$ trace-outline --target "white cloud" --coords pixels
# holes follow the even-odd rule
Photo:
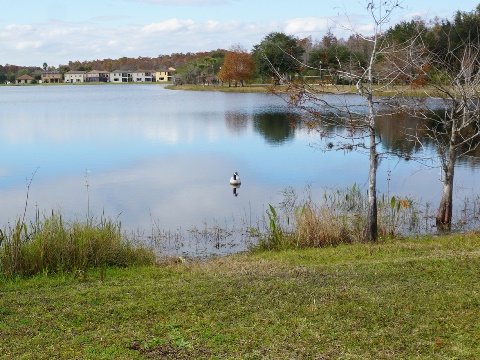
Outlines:
[[[34,48],[39,48],[42,46],[43,42],[41,41],[21,41],[17,43],[16,42],[15,49],[20,50],[26,50]]]
[[[169,19],[162,22],[154,23],[148,25],[142,26],[142,31],[146,33],[168,32],[171,31],[175,32],[184,31],[190,31],[195,25],[194,21],[190,20]]]
[[[32,28],[32,26],[30,25],[18,24],[10,24],[6,26],[5,29],[7,32],[16,33],[22,33],[29,32]]]
[[[309,32],[324,32],[328,29],[329,23],[327,19],[323,18],[300,18],[298,19],[286,20],[286,25],[284,31],[289,34],[293,34]]]
[[[235,20],[227,21],[212,19],[205,21],[197,21],[190,19],[170,18],[144,25],[124,24],[113,26],[106,26],[97,22],[80,22],[50,21],[29,25],[10,24],[0,29],[0,47],[2,51],[2,62],[28,66],[40,66],[44,62],[56,66],[60,64],[68,64],[69,61],[127,57],[155,57],[162,54],[208,51],[222,48],[227,49],[233,44],[239,44],[248,49],[259,43],[269,32],[278,31],[300,37],[312,36],[319,37],[323,36],[330,25],[337,25],[326,18],[297,18],[284,21],[256,22],[248,22]],[[333,30],[338,37],[348,36],[348,32],[341,32],[338,24]]]

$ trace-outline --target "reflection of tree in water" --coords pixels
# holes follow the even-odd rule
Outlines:
[[[407,158],[407,155],[415,156],[419,152],[424,149],[435,158],[438,150],[437,146],[430,136],[427,129],[434,126],[435,122],[431,120],[422,119],[404,114],[397,113],[392,115],[382,115],[378,117],[377,126],[377,134],[382,137],[382,146],[389,152],[398,154]],[[463,164],[469,166],[476,167],[480,162],[480,146],[466,155],[458,159],[458,164]],[[438,111],[436,115],[440,118],[446,115],[444,111]],[[448,144],[449,138],[445,137],[444,142]],[[442,133],[442,129],[437,129],[438,133]]]
[[[402,156],[412,155],[420,150],[420,144],[414,140],[415,133],[416,134],[421,136],[422,120],[404,114],[396,113],[389,115],[377,116],[377,133],[382,139],[382,145],[387,151],[398,154]],[[425,138],[422,144],[428,148],[428,150],[432,149],[429,139]]]
[[[247,129],[248,119],[248,114],[237,112],[226,112],[225,117],[226,126],[229,131],[233,133],[237,134]]]
[[[253,119],[254,121],[254,130],[262,135],[269,144],[280,145],[286,141],[293,138],[295,130],[293,124],[297,123],[298,121],[297,117],[292,114],[277,112],[279,113],[265,113],[255,114]]]

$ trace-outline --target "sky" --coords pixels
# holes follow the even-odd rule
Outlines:
[[[313,40],[320,40],[329,29],[338,37],[348,38],[350,34],[341,24],[346,24],[346,14],[351,25],[362,34],[367,35],[372,31],[371,20],[366,10],[367,0],[156,0],[89,0],[75,1],[53,0],[17,0],[3,6],[0,15],[0,65],[11,64],[23,66],[41,66],[45,62],[50,66],[67,65],[69,61],[129,57],[155,57],[159,55],[227,49],[237,44],[249,50],[271,32],[281,32],[301,38],[311,36]],[[413,19],[416,15],[429,20],[435,17],[451,19],[456,11],[474,11],[480,0],[399,0],[402,6],[395,14],[394,22]]]

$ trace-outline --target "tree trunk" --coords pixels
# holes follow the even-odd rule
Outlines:
[[[369,167],[368,195],[368,205],[365,229],[364,232],[364,241],[376,242],[378,237],[377,218],[377,208],[376,185],[377,157],[375,137],[375,127],[370,128],[370,135],[369,158],[370,163]],[[374,124],[374,120],[369,121]]]
[[[447,157],[447,161],[443,168],[444,176],[444,180],[442,180],[443,187],[442,192],[442,196],[438,210],[436,218],[436,225],[439,230],[449,230],[451,226],[452,218],[452,214],[454,174],[454,170],[456,159],[456,155],[454,146],[450,146]]]

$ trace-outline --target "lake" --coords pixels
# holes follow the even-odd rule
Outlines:
[[[165,89],[163,85],[141,84],[119,85],[5,86],[0,87],[0,149],[2,156],[0,167],[0,223],[3,227],[23,215],[28,192],[27,218],[32,219],[38,209],[42,215],[58,210],[64,217],[84,219],[89,215],[109,217],[121,221],[123,228],[149,236],[154,231],[178,233],[211,228],[255,227],[265,214],[268,204],[277,205],[283,201],[285,189],[290,188],[302,194],[308,186],[314,198],[321,198],[325,190],[356,185],[366,188],[368,173],[368,157],[362,153],[323,152],[318,149],[319,138],[301,127],[291,128],[292,117],[281,99],[271,94],[174,91]],[[378,188],[380,192],[414,197],[437,208],[441,195],[440,169],[426,168],[415,162],[395,158],[382,161],[378,171]],[[456,170],[454,203],[460,205],[467,198],[479,193],[480,162],[474,158],[459,162]],[[393,120],[382,120],[380,127],[385,146],[392,146],[399,130]],[[235,197],[229,180],[235,170],[243,182]],[[239,250],[238,244],[222,245],[219,253]],[[176,245],[177,252],[189,252],[189,245]]]

